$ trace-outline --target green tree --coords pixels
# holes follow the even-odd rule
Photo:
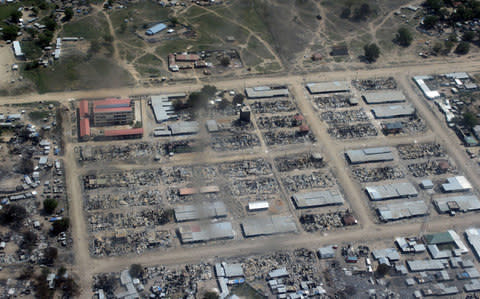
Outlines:
[[[433,47],[433,51],[437,54],[441,52],[439,51],[441,51],[443,47],[442,43],[438,42],[436,42]]]
[[[351,14],[351,10],[350,7],[345,7],[342,11],[340,15],[340,17],[344,19],[348,19],[349,18]]]
[[[212,291],[209,291],[204,294],[203,299],[218,299],[219,297],[219,296],[216,292]]]
[[[409,29],[405,27],[403,27],[399,29],[398,30],[396,38],[397,42],[402,46],[406,47],[410,46],[413,39],[412,35]]]
[[[73,11],[72,7],[67,7],[65,10],[65,16],[64,20],[67,21],[71,20],[72,19],[74,15],[74,11]]]
[[[468,127],[471,128],[472,128],[479,124],[479,121],[477,117],[473,112],[467,111],[463,113],[463,124]]]
[[[233,98],[233,103],[234,105],[243,104],[244,100],[244,98],[245,98],[243,94],[237,93],[239,94],[236,94]]]
[[[53,213],[58,205],[58,201],[52,198],[48,198],[43,201],[43,202],[44,211],[48,214],[49,214]]]
[[[202,87],[201,92],[202,93],[208,98],[210,99],[215,96],[215,95],[217,92],[217,88],[215,86],[211,85],[206,85]]]
[[[11,12],[10,17],[11,21],[14,23],[18,23],[20,18],[22,18],[22,12],[17,10],[15,10]]]
[[[364,47],[364,51],[365,57],[367,60],[367,61],[372,62],[376,61],[380,55],[380,50],[378,46],[374,43],[370,44],[366,44]]]
[[[439,17],[435,15],[429,15],[425,17],[423,21],[423,27],[427,29],[431,29],[432,28],[436,25],[439,19]]]
[[[3,34],[3,39],[6,40],[14,40],[17,38],[19,29],[17,26],[13,25],[8,25],[3,27],[3,31],[1,31]]]
[[[230,64],[230,58],[227,56],[223,56],[220,61],[221,65],[225,67],[228,67]]]
[[[42,48],[49,46],[53,38],[53,32],[49,30],[45,30],[44,32],[40,33],[38,37],[37,44]]]
[[[436,11],[439,11],[445,5],[443,1],[444,0],[427,0],[425,4],[432,9]]]
[[[376,270],[376,274],[381,277],[385,276],[390,271],[390,267],[388,265],[384,264],[379,264]]]
[[[15,204],[9,204],[11,205],[7,205],[3,206],[2,212],[0,215],[0,219],[3,224],[7,224],[16,227],[20,227],[23,222],[23,221],[28,215],[28,214],[25,208],[19,205]]]
[[[472,41],[475,37],[476,35],[474,31],[468,31],[464,33],[462,38],[464,41],[468,41],[468,42]]]
[[[455,45],[455,43],[451,40],[449,39],[445,41],[444,44],[445,47],[444,48],[443,54],[447,55],[448,54],[449,54]]]
[[[358,21],[359,20],[365,20],[369,17],[371,13],[371,9],[369,4],[365,3],[364,3],[361,5],[355,11],[354,16],[353,18]]]
[[[48,29],[50,31],[54,32],[57,27],[57,24],[55,20],[54,16],[49,16],[51,17],[46,18],[45,23],[46,29]]]
[[[133,264],[130,266],[129,273],[133,278],[141,278],[143,276],[144,272],[143,267],[139,264]]]
[[[465,41],[461,41],[457,46],[455,49],[455,53],[460,55],[464,55],[468,53],[470,49],[470,45],[469,43]]]
[[[36,243],[38,239],[38,237],[36,233],[32,231],[26,231],[22,234],[23,238],[20,248],[21,247],[22,249],[26,249],[30,251],[34,248]]]
[[[54,247],[48,247],[44,249],[44,254],[45,264],[48,265],[53,265],[58,256],[58,249]]]
[[[70,221],[68,217],[52,222],[52,233],[55,235],[57,235],[63,232],[67,231],[70,225]]]
[[[174,28],[178,23],[179,25],[179,21],[177,17],[172,17],[171,16],[170,21]]]

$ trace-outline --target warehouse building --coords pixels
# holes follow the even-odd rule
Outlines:
[[[123,129],[105,130],[103,136],[98,136],[97,138],[102,140],[111,139],[133,139],[142,138],[144,132],[143,128],[132,128],[128,129]]]
[[[463,176],[457,176],[453,177],[447,178],[447,183],[441,185],[444,192],[464,192],[469,191],[473,188],[472,187],[471,183]]]
[[[147,29],[145,33],[147,35],[154,35],[166,29],[168,27],[163,23],[159,23]]]
[[[476,228],[470,228],[465,231],[466,238],[475,254],[476,258],[480,261],[480,229]]]
[[[186,93],[175,93],[177,94],[155,95],[151,96],[150,104],[152,108],[157,123],[161,123],[169,120],[173,120],[179,117],[175,114],[175,110],[172,103],[172,99],[178,99],[186,97]]]
[[[307,83],[306,86],[310,94],[323,94],[332,93],[349,92],[350,90],[350,85],[348,81],[334,81],[332,82]]]
[[[356,164],[374,162],[378,162],[393,161],[394,157],[391,149],[387,147],[378,147],[374,148],[369,148],[354,150],[349,150],[345,152],[346,157],[350,164]]]
[[[436,98],[440,97],[440,93],[439,92],[435,90],[435,91],[430,89],[425,82],[425,80],[430,80],[434,78],[430,76],[416,76],[412,78],[416,83],[426,98],[431,100]]]
[[[412,105],[408,104],[403,104],[405,105],[396,105],[386,106],[376,107],[372,109],[372,114],[373,114],[375,118],[379,119],[390,118],[407,117],[414,116],[416,112],[415,113],[415,109]]]
[[[285,233],[294,232],[298,232],[294,221],[291,217],[285,216],[269,216],[267,217],[250,217],[245,219],[242,224],[243,234],[244,232],[245,237],[252,237],[264,235],[269,235]]]
[[[134,107],[132,101],[129,99],[121,99],[111,98],[109,99],[101,100],[93,102],[93,125],[98,127],[105,126],[127,125],[131,124],[134,120]]]
[[[213,218],[219,218],[227,216],[227,211],[224,203],[220,201],[218,201],[211,203],[207,203],[196,205],[189,205],[177,206],[174,210],[175,218],[177,222],[190,221],[202,219]]]
[[[363,100],[368,104],[385,104],[390,103],[405,102],[406,98],[404,94],[400,91],[377,91],[379,92],[374,92],[366,93],[362,96]]]
[[[196,121],[180,121],[182,122],[178,122],[168,125],[169,130],[170,129],[171,133],[173,136],[195,134],[199,132],[199,123]]]
[[[409,260],[406,262],[410,270],[410,271],[414,272],[427,271],[436,271],[443,270],[445,269],[445,265],[443,261],[444,260]]]
[[[234,239],[234,233],[232,225],[230,222],[218,222],[216,223],[211,223],[195,224],[180,226],[178,230],[179,235],[182,243],[190,243],[205,242],[214,240],[227,239]]]
[[[257,202],[252,202],[248,203],[248,211],[252,211],[251,212],[255,211],[268,210],[269,208],[269,203],[266,201],[255,201]]]
[[[24,53],[22,51],[21,46],[19,41],[13,41],[12,45],[15,57],[18,59],[24,59],[25,57]]]
[[[480,210],[480,202],[477,196],[473,195],[458,195],[456,196],[451,196],[439,198],[434,198],[433,202],[439,213],[453,213],[458,211],[463,212],[468,212],[478,210]]]
[[[365,187],[365,190],[369,197],[371,201],[386,200],[410,197],[415,197],[419,194],[412,183],[408,182],[404,182],[400,183],[396,183]]]
[[[381,206],[377,206],[377,212],[381,221],[393,221],[408,218],[423,216],[428,214],[428,208],[424,201],[419,200],[417,201],[406,201],[389,203]]]
[[[330,190],[325,190],[306,193],[295,193],[292,197],[295,205],[297,209],[306,208],[311,208],[332,205],[341,205],[344,203],[344,199],[342,195],[338,190],[334,189],[328,189]]]
[[[245,91],[247,98],[252,99],[266,98],[279,97],[288,97],[289,95],[289,91],[287,87],[285,86],[277,86],[273,87],[267,86],[255,86],[257,87],[253,87],[245,88]]]

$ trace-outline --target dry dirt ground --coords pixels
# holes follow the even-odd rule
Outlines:
[[[90,298],[91,277],[93,273],[118,270],[127,267],[132,263],[159,264],[167,264],[199,261],[218,256],[231,256],[257,253],[277,248],[308,247],[314,248],[327,243],[341,243],[347,240],[376,240],[409,234],[414,235],[424,230],[437,231],[448,228],[463,229],[468,226],[480,225],[477,215],[473,214],[456,217],[441,216],[430,219],[428,223],[416,222],[407,222],[400,225],[396,224],[379,225],[372,220],[368,205],[358,192],[350,178],[339,153],[344,150],[344,143],[330,142],[325,126],[318,118],[305,95],[304,82],[394,76],[402,89],[415,106],[432,131],[430,137],[441,143],[446,149],[448,154],[468,177],[476,188],[480,187],[479,169],[471,161],[456,143],[449,142],[453,139],[443,122],[434,115],[421,96],[411,80],[411,75],[448,72],[453,70],[476,71],[480,67],[480,61],[472,59],[465,61],[454,61],[435,64],[415,65],[392,68],[383,68],[368,70],[315,73],[305,76],[267,77],[251,78],[243,80],[228,80],[214,82],[219,89],[241,89],[245,86],[288,83],[299,108],[314,132],[325,155],[346,195],[351,206],[359,217],[360,226],[354,229],[321,235],[301,234],[230,242],[221,246],[204,245],[191,248],[179,248],[174,251],[158,253],[154,251],[148,252],[140,256],[127,256],[97,259],[89,257],[88,238],[83,209],[80,183],[78,179],[78,171],[73,150],[76,143],[73,139],[68,140],[65,154],[67,183],[71,207],[76,262],[75,267],[78,273],[82,273],[81,280],[84,298]],[[0,99],[3,103],[36,101],[44,99],[57,100],[67,105],[72,98],[117,96],[126,96],[138,94],[144,94],[191,91],[200,88],[202,84],[179,85],[158,88],[129,88],[42,94],[32,94],[19,97],[4,97]],[[193,162],[198,157],[185,155],[183,163]],[[405,142],[402,138],[392,143]]]

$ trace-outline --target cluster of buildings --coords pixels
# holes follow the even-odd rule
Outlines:
[[[92,127],[130,126],[135,122],[135,103],[130,99],[123,99],[109,98],[107,99],[94,101],[82,100],[79,103],[78,109],[79,129],[79,140],[87,140],[93,136],[92,131]],[[143,136],[143,128],[120,128],[118,129],[102,129],[93,137],[102,138],[139,138]]]

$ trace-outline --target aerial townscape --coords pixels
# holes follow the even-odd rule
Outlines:
[[[0,0],[0,298],[236,299],[279,298],[480,298],[480,0],[34,0]]]

